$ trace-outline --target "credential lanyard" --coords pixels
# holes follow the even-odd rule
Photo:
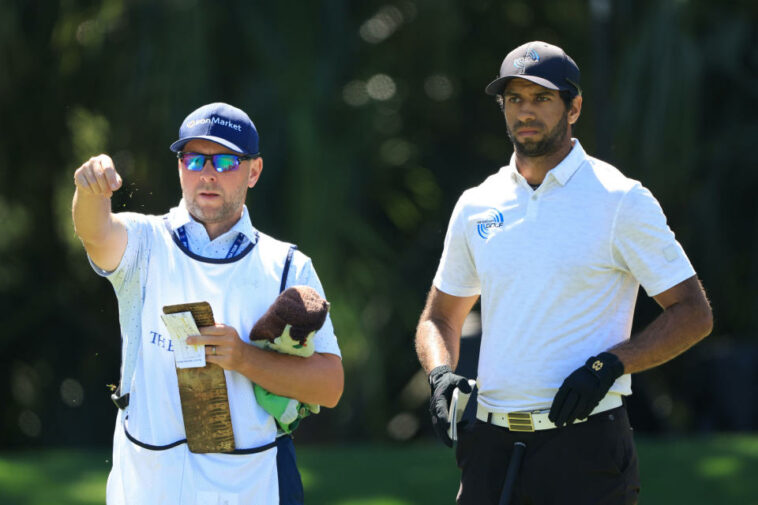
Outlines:
[[[226,259],[235,257],[246,235],[239,233],[226,255]],[[188,250],[190,250],[186,233],[184,226],[180,226],[176,231],[177,236],[180,241],[184,247]]]

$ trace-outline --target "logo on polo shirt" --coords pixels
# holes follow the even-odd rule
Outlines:
[[[492,208],[486,213],[486,218],[481,220],[477,221],[477,233],[481,238],[486,239],[496,230],[502,228],[504,220],[501,212],[498,209]]]
[[[519,69],[519,74],[524,74],[527,66],[530,64],[539,62],[540,58],[539,54],[533,49],[530,49],[525,56],[515,59],[513,65]]]

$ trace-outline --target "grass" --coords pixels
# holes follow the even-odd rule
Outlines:
[[[453,503],[458,484],[458,474],[452,453],[442,446],[427,444],[415,444],[406,446],[359,445],[355,446],[305,446],[297,449],[308,505],[415,505]],[[640,502],[644,505],[758,505],[758,435],[718,435],[704,438],[638,439],[643,488]],[[104,503],[104,485],[110,466],[109,450],[53,450],[0,453],[0,503],[4,505],[87,505]]]

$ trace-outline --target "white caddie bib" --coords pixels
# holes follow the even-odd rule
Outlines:
[[[208,504],[278,504],[278,484],[275,448],[251,454],[192,454],[185,443],[173,444],[185,438],[173,351],[173,344],[161,318],[162,306],[199,301],[209,301],[216,321],[235,328],[242,339],[247,342],[250,329],[278,295],[283,267],[290,246],[261,233],[249,250],[232,259],[208,259],[194,255],[185,249],[164,224],[157,222],[152,231],[147,279],[142,310],[142,331],[138,357],[130,390],[129,406],[120,413],[114,437],[114,461],[107,487],[108,505],[149,504],[203,505]],[[253,449],[272,443],[276,436],[275,422],[256,402],[251,381],[239,373],[225,371],[236,448],[240,450]]]

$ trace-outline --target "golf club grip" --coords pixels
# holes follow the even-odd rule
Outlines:
[[[499,501],[499,505],[508,505],[510,504],[514,486],[526,445],[522,442],[515,442],[510,460],[508,466],[501,496]]]

